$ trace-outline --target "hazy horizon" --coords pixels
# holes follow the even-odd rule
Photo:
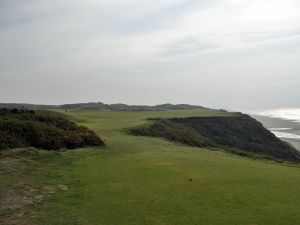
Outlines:
[[[239,109],[259,109],[300,107],[300,103],[296,97],[300,95],[300,66],[299,62],[300,52],[300,2],[295,0],[268,0],[264,1],[254,0],[163,0],[159,1],[143,0],[92,0],[88,1],[78,0],[43,1],[33,0],[1,0],[0,8],[0,102],[43,104],[60,104],[86,102],[123,103],[133,105],[153,105],[166,103],[199,105],[212,108]]]

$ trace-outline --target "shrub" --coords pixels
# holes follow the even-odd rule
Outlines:
[[[42,148],[48,150],[56,150],[62,148],[75,149],[73,148],[92,146],[99,146],[104,145],[104,142],[91,130],[85,127],[79,126],[69,120],[63,115],[58,113],[47,111],[20,110],[16,109],[9,110],[5,109],[0,109],[0,149],[2,149],[31,146],[37,148]]]

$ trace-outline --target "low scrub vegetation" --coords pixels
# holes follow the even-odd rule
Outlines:
[[[99,146],[104,145],[104,142],[91,130],[83,126],[79,126],[69,120],[63,115],[55,112],[47,111],[38,111],[18,109],[0,109],[0,149],[5,149],[21,147],[27,147],[31,146],[36,148],[40,148],[48,150],[55,150],[63,148],[71,149],[90,146]]]
[[[131,129],[129,132],[134,135],[141,136],[159,137],[163,137],[171,141],[179,142],[185,144],[196,147],[216,147],[217,145],[208,139],[198,134],[193,128],[182,125],[183,124],[173,122],[169,120],[159,120],[156,122],[148,126],[143,125],[136,128]]]
[[[163,137],[169,140],[178,142],[192,146],[203,147],[214,147],[218,146],[230,152],[244,156],[261,157],[278,161],[300,162],[300,153],[288,144],[282,141],[262,126],[259,122],[247,115],[241,114],[236,116],[218,117],[196,117],[184,118],[162,119],[157,119],[151,124],[131,129],[130,133],[134,135],[158,137]]]

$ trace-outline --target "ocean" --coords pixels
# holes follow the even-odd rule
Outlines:
[[[251,116],[259,121],[268,129],[273,133],[279,138],[290,143],[297,149],[300,151],[300,108],[281,108],[283,109],[268,110],[251,113]]]

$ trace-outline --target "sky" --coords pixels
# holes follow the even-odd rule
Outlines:
[[[96,102],[138,104],[185,103],[201,105],[214,108],[237,109],[263,109],[285,107],[300,107],[300,0],[294,0],[113,0],[0,0],[0,102],[14,102],[46,104],[57,104],[81,102]]]

